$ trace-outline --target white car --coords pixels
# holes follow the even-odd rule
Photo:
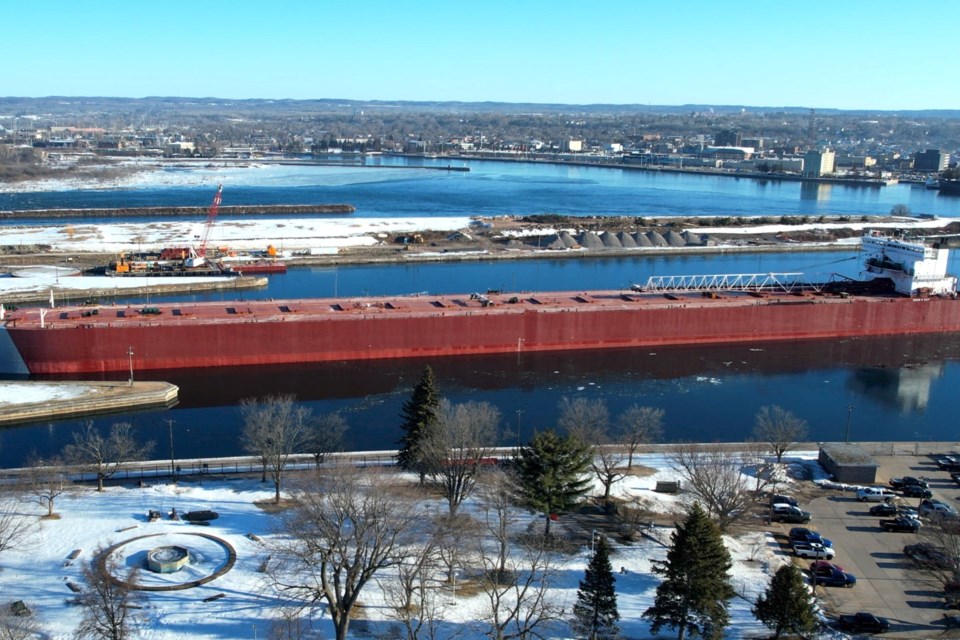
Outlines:
[[[857,500],[864,502],[870,501],[881,502],[889,501],[896,498],[897,494],[887,489],[880,487],[863,487],[857,490]]]
[[[807,558],[832,560],[835,556],[835,552],[833,548],[817,543],[798,543],[793,545],[794,554],[799,557]]]

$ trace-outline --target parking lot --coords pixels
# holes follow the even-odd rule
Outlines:
[[[945,609],[942,590],[929,574],[917,569],[902,552],[904,546],[923,539],[922,534],[884,532],[880,527],[878,517],[869,515],[869,508],[877,503],[859,503],[853,493],[819,491],[816,496],[801,507],[813,513],[813,520],[807,526],[832,540],[836,555],[834,562],[857,577],[857,583],[852,589],[817,587],[816,594],[823,607],[832,617],[838,614],[868,611],[889,619],[891,627],[888,637],[928,638],[933,636],[960,637],[960,630],[948,629],[944,614],[955,615],[960,611]],[[951,479],[949,473],[940,470],[930,457],[904,455],[876,457],[881,466],[877,475],[877,484],[886,484],[889,478],[906,475],[926,477],[935,497],[959,508],[960,488]],[[901,499],[901,504],[917,507],[920,499]]]

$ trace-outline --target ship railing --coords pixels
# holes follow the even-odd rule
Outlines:
[[[699,292],[722,291],[755,291],[772,290],[790,292],[810,288],[811,284],[799,281],[803,273],[786,272],[782,273],[748,274],[677,275],[667,276],[651,276],[644,285],[634,284],[631,289],[637,292]]]

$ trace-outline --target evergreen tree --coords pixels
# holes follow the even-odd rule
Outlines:
[[[619,633],[617,622],[620,618],[615,589],[615,580],[612,570],[609,555],[610,549],[605,537],[600,536],[593,555],[585,573],[584,579],[580,581],[576,602],[573,608],[574,619],[571,625],[577,635],[588,640],[610,640],[618,637]]]
[[[421,485],[432,468],[432,461],[429,455],[429,443],[437,422],[437,416],[440,400],[432,369],[427,365],[410,398],[403,406],[401,412],[402,423],[401,428],[403,432],[397,457],[398,464],[402,469],[418,473]]]
[[[759,597],[753,608],[754,616],[775,632],[774,638],[779,638],[783,632],[798,635],[804,635],[814,630],[817,624],[812,596],[799,569],[794,564],[787,564],[777,571],[764,595]]]
[[[732,565],[730,556],[723,543],[719,530],[696,502],[685,521],[672,535],[672,545],[665,561],[655,561],[653,571],[662,576],[663,580],[657,589],[654,604],[644,612],[643,616],[651,621],[651,630],[655,634],[664,626],[678,628],[678,640],[683,640],[687,632],[712,640],[721,638],[723,630],[729,621],[727,602],[735,594],[730,584],[728,572]]]
[[[536,434],[530,444],[520,449],[518,464],[522,490],[526,499],[531,506],[546,515],[545,535],[549,535],[551,516],[571,510],[590,487],[590,479],[585,475],[591,462],[588,446],[572,435],[562,438],[550,429]]]

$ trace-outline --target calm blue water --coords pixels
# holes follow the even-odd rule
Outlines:
[[[452,359],[167,372],[146,377],[170,380],[181,387],[181,403],[175,409],[99,418],[95,423],[105,428],[117,421],[132,421],[143,436],[158,441],[156,457],[168,456],[167,420],[173,420],[177,457],[201,457],[241,453],[236,437],[241,427],[236,405],[240,399],[274,393],[295,393],[316,413],[342,411],[351,425],[349,447],[360,449],[391,448],[397,440],[398,412],[425,364],[433,365],[443,394],[453,401],[488,400],[502,409],[503,425],[528,437],[532,430],[553,425],[561,397],[580,395],[605,400],[614,415],[634,403],[664,407],[668,440],[733,441],[748,438],[756,412],[763,404],[780,404],[808,421],[812,440],[843,438],[849,406],[853,406],[852,438],[875,440],[956,440],[954,398],[960,386],[960,337],[870,340],[824,343],[574,353]],[[225,203],[348,202],[358,207],[357,215],[462,215],[547,212],[640,215],[685,215],[882,214],[901,201],[915,211],[960,217],[960,200],[905,186],[865,189],[752,182],[715,177],[644,173],[592,168],[472,162],[470,174],[400,169],[270,167],[258,176],[259,184],[225,184]],[[812,279],[825,279],[832,271],[855,277],[860,268],[854,252],[568,259],[297,269],[271,280],[268,289],[164,299],[216,299],[485,291],[489,288],[511,290],[621,288],[658,274],[805,272]],[[0,195],[0,208],[135,206],[151,204],[208,204],[212,192],[209,184],[186,188],[158,186],[143,190]],[[79,420],[0,429],[0,466],[18,465],[33,450],[43,455],[60,451]]]
[[[913,212],[960,217],[960,199],[906,184],[880,188],[768,181],[605,168],[481,161],[460,163],[471,172],[451,172],[408,168],[271,166],[260,168],[200,171],[203,183],[185,188],[154,181],[149,186],[117,190],[0,194],[0,210],[23,209],[209,205],[218,182],[224,183],[224,205],[269,204],[350,203],[357,208],[356,217],[539,214],[654,216],[730,216],[852,214],[886,215],[894,204],[906,204]],[[405,166],[412,162],[402,158],[381,158],[383,164]],[[445,167],[445,161],[420,161]]]

